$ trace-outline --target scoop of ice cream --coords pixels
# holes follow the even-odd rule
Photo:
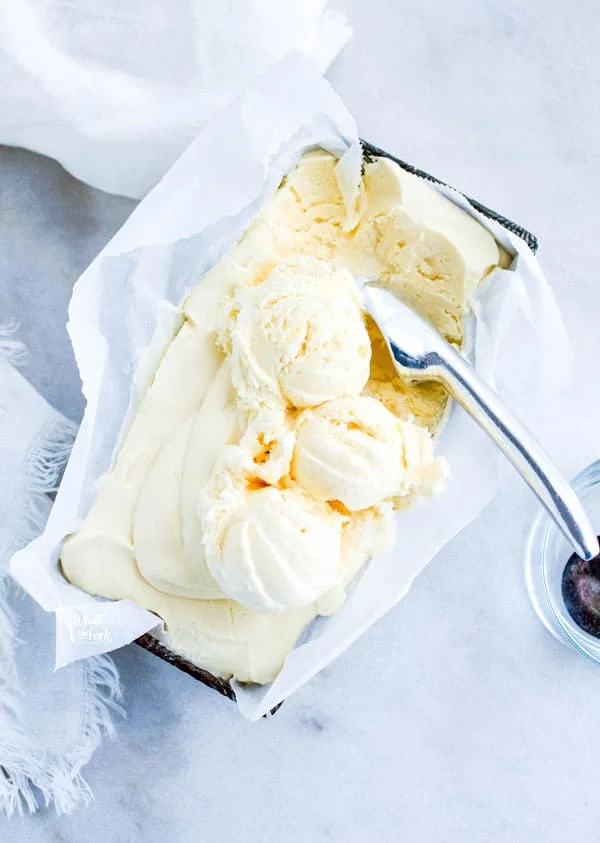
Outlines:
[[[377,400],[370,397],[353,397],[329,401],[314,409],[305,411],[297,418],[296,443],[292,465],[292,476],[318,501],[339,501],[351,512],[365,509],[387,498],[405,495],[413,491],[428,493],[436,491],[435,483],[441,484],[446,474],[445,461],[434,459],[432,441],[428,431],[411,423],[400,421]]]
[[[209,568],[226,595],[247,607],[266,612],[277,612],[312,603],[331,589],[341,574],[341,517],[327,505],[315,502],[299,488],[279,489],[268,486],[242,493],[233,507],[221,507],[221,518],[214,519],[208,514],[205,541]]]
[[[231,377],[242,408],[254,410],[261,405],[266,406],[281,402],[300,408],[314,406],[339,395],[358,395],[368,380],[371,348],[356,283],[348,270],[333,267],[313,258],[298,256],[278,265],[262,284],[238,290],[222,314],[219,335],[221,344],[230,357]]]

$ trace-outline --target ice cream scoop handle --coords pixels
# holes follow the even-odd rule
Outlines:
[[[562,530],[578,555],[583,559],[588,560],[598,555],[599,548],[597,536],[575,492],[559,471],[529,430],[517,419],[502,400],[463,359],[455,350],[449,346],[443,355],[436,352],[430,356],[428,362],[432,369],[437,369],[439,378],[443,381],[454,398],[475,420],[492,439],[521,475]]]

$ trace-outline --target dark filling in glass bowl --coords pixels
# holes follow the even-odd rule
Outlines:
[[[600,638],[600,555],[589,561],[584,561],[574,553],[566,563],[562,578],[562,594],[565,605],[573,620],[587,633]]]

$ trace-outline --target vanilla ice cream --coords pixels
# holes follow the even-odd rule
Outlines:
[[[398,419],[377,400],[370,397],[356,397],[332,400],[313,409],[305,410],[298,418],[296,429],[296,442],[291,475],[318,501],[340,501],[350,512],[359,511],[375,505],[386,499],[415,492],[436,492],[435,476],[442,486],[447,471],[444,459],[434,459],[431,436],[426,429]]]
[[[205,534],[208,564],[212,574],[227,596],[250,608],[268,612],[280,612],[294,607],[312,604],[332,588],[341,575],[341,547],[342,517],[328,505],[316,502],[299,487],[283,489],[268,486],[246,492],[232,505],[228,514],[212,533],[208,528]]]
[[[321,150],[305,154],[235,247],[201,278],[181,306],[181,325],[168,347],[126,430],[113,463],[80,530],[64,542],[60,561],[66,577],[84,590],[113,599],[129,598],[163,619],[170,649],[220,677],[259,683],[272,682],[303,629],[316,615],[335,611],[343,604],[346,588],[371,554],[392,546],[398,512],[422,496],[439,492],[447,471],[443,461],[434,457],[431,433],[441,424],[448,398],[440,384],[406,382],[398,376],[377,327],[363,314],[353,278],[375,276],[407,298],[451,341],[462,342],[464,314],[475,285],[506,257],[486,230],[423,181],[383,158],[367,163],[351,209],[344,204],[335,157]]]
[[[342,572],[341,555],[342,529],[346,520],[337,510],[309,495],[301,485],[292,483],[290,472],[292,456],[296,439],[289,416],[276,410],[261,409],[252,418],[239,443],[223,449],[201,497],[200,509],[204,551],[210,572],[226,596],[250,608],[265,612],[281,612],[294,607],[311,604],[323,597],[338,581]]]
[[[225,306],[225,315],[222,319],[221,344],[226,351],[230,349],[231,377],[241,406],[251,410],[277,401],[299,408],[313,406],[340,395],[359,395],[369,378],[371,348],[355,280],[347,269],[334,267],[313,257],[297,256],[279,263],[260,285],[241,288]]]

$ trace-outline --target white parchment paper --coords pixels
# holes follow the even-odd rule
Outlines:
[[[233,245],[305,149],[321,146],[344,158],[349,185],[359,172],[358,137],[354,121],[331,87],[297,54],[286,59],[245,92],[208,124],[80,278],[71,301],[69,329],[87,403],[85,415],[45,532],[12,559],[11,573],[45,610],[57,613],[57,667],[88,655],[116,649],[156,626],[156,617],[129,601],[99,601],[67,583],[57,567],[59,548],[65,535],[76,530],[88,511],[146,381],[178,323],[178,304],[208,269]],[[309,628],[272,685],[264,687],[235,686],[240,709],[247,718],[256,719],[311,678],[405,595],[415,577],[442,547],[479,513],[497,491],[501,461],[493,446],[464,412],[453,411],[438,443],[438,451],[448,459],[453,473],[443,496],[399,516],[397,547],[373,559],[353,588],[344,607],[334,617],[317,619]],[[491,383],[498,382],[505,397],[516,407],[535,400],[564,379],[569,360],[567,338],[554,299],[535,258],[522,240],[476,212],[460,194],[445,188],[443,192],[478,218],[515,257],[511,270],[497,270],[480,286],[474,306],[476,320],[473,349],[476,368]]]

